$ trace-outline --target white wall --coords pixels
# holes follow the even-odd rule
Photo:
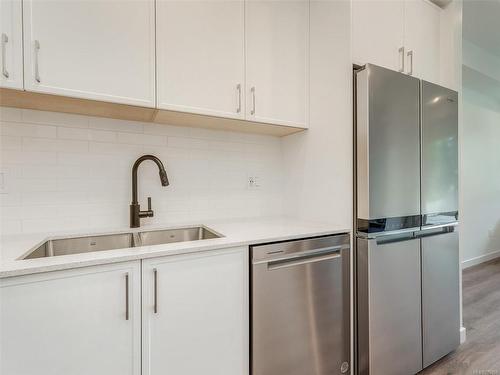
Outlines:
[[[272,137],[108,119],[48,112],[0,108],[0,170],[4,179],[4,189],[0,192],[1,206],[1,234],[113,228],[128,225],[131,194],[131,167],[136,158],[148,152],[157,155],[165,164],[171,185],[165,188],[160,185],[157,168],[151,161],[141,164],[139,178],[139,201],[145,208],[147,195],[152,197],[155,217],[144,221],[169,224],[185,222],[198,223],[211,219],[269,216],[281,215],[283,207],[282,189],[283,185],[283,164],[281,139]],[[259,176],[260,188],[250,190],[247,185],[248,176]]]
[[[308,220],[328,222],[342,228],[352,228],[352,85],[351,40],[351,23],[350,2],[345,0],[335,1],[313,1],[311,2],[310,55],[310,129],[306,132],[286,137],[283,142],[285,165],[285,182],[287,197],[286,211],[291,215]]]
[[[495,55],[467,40],[464,34],[463,47],[463,114],[461,140],[461,255],[463,267],[468,267],[491,259],[500,255],[500,174],[496,173],[500,164],[499,142],[500,136],[500,72],[499,68],[500,56]]]
[[[500,103],[491,100],[488,93],[469,90],[464,86],[463,115],[462,162],[462,181],[461,186],[463,195],[461,222],[461,249],[464,266],[470,266],[500,255],[500,175],[499,171],[500,161],[499,143],[500,137]]]

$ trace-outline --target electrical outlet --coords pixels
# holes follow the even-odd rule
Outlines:
[[[248,188],[254,189],[255,188],[259,188],[260,186],[260,180],[258,176],[249,176],[248,179]]]

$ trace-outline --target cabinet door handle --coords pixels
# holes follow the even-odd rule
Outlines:
[[[252,95],[252,106],[251,115],[255,115],[256,111],[256,95],[255,91],[256,91],[255,87],[252,87],[250,91],[251,91]]]
[[[157,314],[158,312],[158,273],[156,267],[154,270],[153,268],[154,280],[154,313]]]
[[[126,290],[125,297],[125,319],[128,320],[129,320],[130,316],[129,311],[129,273],[126,273],[125,278],[125,292]]]
[[[6,68],[6,45],[8,42],[8,36],[4,33],[2,33],[1,38],[2,59],[2,73],[5,78],[9,78],[9,74]]]
[[[34,60],[35,66],[35,79],[37,83],[40,83],[41,82],[40,78],[39,69],[39,56],[40,44],[38,40],[35,40],[34,42],[34,46],[35,52],[34,56],[35,62]]]
[[[237,92],[237,99],[238,103],[236,111],[238,113],[240,113],[242,108],[242,91],[241,84],[237,84],[236,88]]]
[[[407,52],[407,56],[409,60],[409,69],[408,73],[409,75],[413,75],[413,51],[411,50]]]
[[[400,55],[400,67],[399,72],[404,72],[405,68],[405,50],[404,46],[402,47],[400,47],[398,51]]]

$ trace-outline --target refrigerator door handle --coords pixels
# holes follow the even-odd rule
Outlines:
[[[377,245],[387,244],[392,243],[403,242],[412,240],[416,239],[416,237],[415,232],[406,232],[408,233],[396,234],[392,235],[382,236],[375,238]]]
[[[437,225],[436,225],[424,228],[418,232],[415,233],[415,236],[418,238],[435,236],[454,232],[457,226],[457,223],[451,223],[453,224]]]

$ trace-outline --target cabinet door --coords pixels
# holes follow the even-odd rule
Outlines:
[[[180,0],[158,0],[157,5],[157,56],[158,86],[158,108],[235,118],[244,118],[244,4],[243,0],[228,1]]]
[[[404,55],[401,49],[404,45],[404,1],[380,0],[352,0],[352,45],[353,63],[361,65],[370,63],[398,71],[403,70],[403,61]]]
[[[140,375],[140,262],[132,262],[10,278],[0,280],[0,329],[0,374],[5,375],[38,375],[42,374],[61,375]]]
[[[405,40],[406,54],[405,72],[433,83],[439,83],[440,67],[440,9],[426,0],[405,0]]]
[[[210,252],[199,255],[181,255],[143,261],[143,375],[181,374],[186,375],[248,375],[249,308],[248,301],[248,248],[236,248],[230,250]]]
[[[3,87],[18,89],[23,89],[23,72],[22,49],[22,4],[21,0],[2,0],[0,3],[0,38],[1,48],[0,52],[1,56],[1,73],[0,86]]]
[[[25,66],[26,90],[82,98],[152,107],[155,103],[155,33],[154,0],[129,1],[43,0],[24,0],[24,4]]]
[[[269,0],[246,0],[246,43],[247,119],[255,121],[284,125],[303,127],[307,127],[308,118],[309,72],[309,2],[305,0],[290,1],[286,0],[273,1]]]

